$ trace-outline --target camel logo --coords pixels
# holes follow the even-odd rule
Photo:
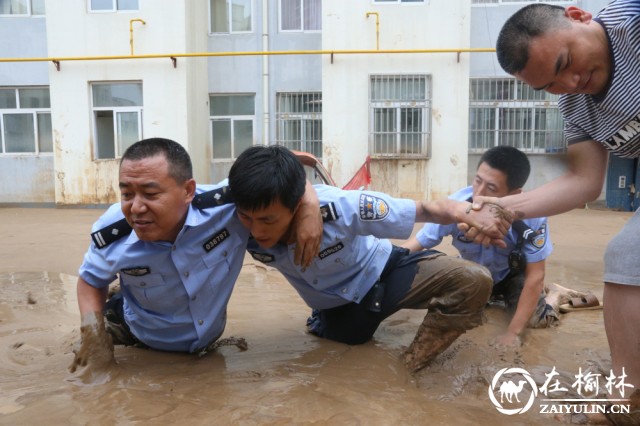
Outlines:
[[[536,383],[527,371],[521,368],[503,368],[495,374],[488,391],[490,399],[498,411],[507,415],[521,414],[530,409],[537,395],[538,391]],[[527,385],[526,389],[530,389],[528,401],[521,400],[520,395]],[[496,397],[497,392],[499,395],[499,401]],[[503,374],[507,378],[502,378]],[[502,404],[506,404],[507,408]]]

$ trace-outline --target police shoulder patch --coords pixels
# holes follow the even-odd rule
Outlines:
[[[389,213],[389,206],[385,201],[378,197],[364,193],[360,195],[359,204],[359,213],[361,220],[370,221],[376,221],[385,219]]]
[[[539,249],[543,247],[545,245],[546,241],[546,224],[542,224],[535,232],[535,237],[531,240],[531,244],[535,247]]]

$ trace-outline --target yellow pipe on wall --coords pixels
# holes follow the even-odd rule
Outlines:
[[[139,19],[131,19],[130,22],[130,48],[131,56],[135,55],[134,54],[134,50],[133,31],[133,22],[140,22],[144,25],[146,25],[146,22],[142,19],[137,18]]]
[[[176,53],[132,55],[92,56],[60,57],[42,57],[20,58],[0,58],[0,62],[31,62],[99,60],[138,59],[167,58],[190,57],[247,56],[278,55],[335,55],[342,54],[346,55],[353,54],[409,54],[432,53],[486,53],[495,52],[495,48],[452,48],[450,49],[411,49],[389,50],[309,50],[287,51],[255,51],[233,52],[212,52],[190,53]]]
[[[370,15],[375,15],[376,17],[376,50],[379,50],[379,13],[377,12],[367,12],[366,15],[367,19]]]

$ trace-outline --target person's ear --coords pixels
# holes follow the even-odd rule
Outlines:
[[[193,199],[195,195],[196,187],[196,183],[194,178],[185,181],[184,185],[185,195],[185,200],[187,204],[192,202]]]
[[[590,22],[592,18],[592,14],[575,6],[570,6],[565,9],[565,16],[574,21],[578,21],[584,23]]]
[[[523,188],[517,188],[511,191],[510,191],[508,195],[515,195],[519,194],[523,192]]]

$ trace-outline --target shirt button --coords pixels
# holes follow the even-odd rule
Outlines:
[[[201,325],[205,322],[204,321],[200,319],[199,321],[198,319],[198,324]]]
[[[229,252],[225,251],[223,253],[223,257],[227,257],[228,253]]]
[[[185,279],[186,278],[190,277],[189,276],[189,272],[188,271],[184,272]]]
[[[196,294],[195,296],[194,294],[191,298],[192,301],[195,301],[197,298]]]
[[[142,287],[146,286],[146,282],[141,282],[140,285]]]
[[[174,244],[172,247],[172,251],[175,251],[176,250],[176,246]]]
[[[318,280],[316,279],[314,279],[313,282],[314,285],[317,284]]]
[[[341,290],[343,294],[347,292],[347,288],[344,288]]]

